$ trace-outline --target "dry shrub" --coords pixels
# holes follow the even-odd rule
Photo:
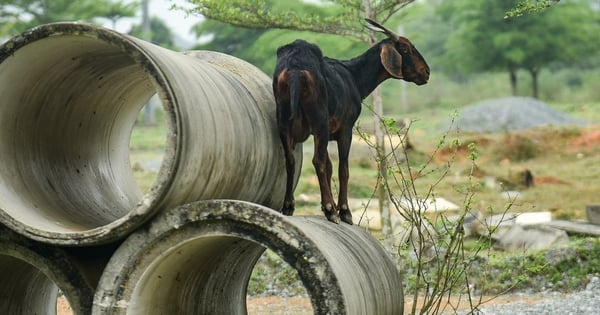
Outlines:
[[[507,159],[513,161],[523,161],[535,158],[541,153],[540,145],[534,140],[519,134],[506,134],[502,140],[500,141],[493,147],[492,152],[493,156],[498,160],[503,160]]]

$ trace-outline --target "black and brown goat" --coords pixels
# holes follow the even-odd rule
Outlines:
[[[286,215],[292,215],[294,211],[293,182],[295,167],[293,151],[296,144],[304,142],[311,133],[314,138],[314,156],[312,162],[315,168],[320,187],[322,210],[329,221],[339,223],[340,217],[345,222],[352,224],[352,216],[347,203],[347,190],[349,174],[348,165],[348,157],[352,139],[352,128],[361,111],[361,101],[366,97],[382,82],[389,78],[401,79],[421,85],[427,83],[429,76],[429,68],[425,60],[408,39],[397,35],[372,20],[367,19],[369,29],[386,34],[389,37],[374,45],[361,55],[350,60],[344,61],[324,57],[319,47],[302,40],[298,40],[277,49],[277,60],[273,80],[273,89],[276,101],[278,129],[285,153],[287,177],[285,198],[282,213]],[[329,140],[337,140],[339,160],[339,193],[337,207],[334,201],[331,188],[332,164],[326,151]]]

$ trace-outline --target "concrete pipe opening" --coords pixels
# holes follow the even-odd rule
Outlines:
[[[107,243],[123,237],[162,209],[201,199],[228,198],[250,201],[279,209],[283,198],[284,164],[275,125],[275,108],[270,89],[270,79],[256,68],[234,57],[208,52],[177,53],[101,27],[74,23],[58,23],[37,27],[10,40],[0,47],[0,189],[0,221],[21,234],[43,242],[73,246]],[[138,114],[148,99],[154,94],[158,95],[165,113],[166,139],[164,155],[157,177],[146,194],[135,181],[130,162],[130,135]]]
[[[146,225],[128,237],[111,258],[100,279],[94,300],[93,314],[247,314],[246,297],[248,282],[258,259],[265,249],[270,249],[296,270],[311,300],[312,308],[315,314],[364,314],[395,315],[403,313],[403,299],[401,277],[390,257],[376,240],[359,227],[333,224],[320,217],[286,217],[264,207],[247,202],[218,200],[195,202],[162,213]]]
[[[0,314],[22,315],[39,314],[57,314],[57,299],[61,293],[67,299],[74,314],[90,314],[95,283],[91,284],[84,270],[76,264],[74,259],[62,249],[28,240],[0,225]]]

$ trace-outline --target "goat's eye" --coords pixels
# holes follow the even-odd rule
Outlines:
[[[408,54],[409,52],[407,48],[405,47],[400,46],[400,47],[397,46],[399,52],[403,55]]]

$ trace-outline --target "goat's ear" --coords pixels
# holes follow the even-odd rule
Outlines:
[[[384,44],[381,49],[380,56],[382,64],[388,73],[393,77],[397,79],[403,79],[402,66],[402,55],[397,51],[393,45],[388,44]]]

